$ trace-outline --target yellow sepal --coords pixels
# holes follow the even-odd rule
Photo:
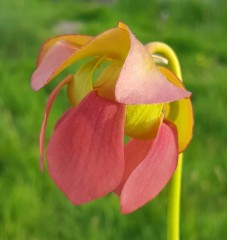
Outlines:
[[[178,134],[178,144],[179,152],[183,152],[190,142],[191,141],[194,123],[193,111],[191,102],[190,98],[187,98],[169,103],[164,104],[163,111],[165,118],[169,120],[175,124],[177,128]],[[184,86],[182,82],[171,72],[165,68],[161,67],[160,66],[160,71],[164,74],[167,79],[175,85],[179,87],[184,88]]]
[[[95,70],[104,59],[104,57],[100,58],[97,58],[90,61],[81,66],[77,72],[74,75],[73,79],[68,85],[67,91],[68,97],[72,105],[76,105],[93,89],[92,85],[92,81],[93,75]]]

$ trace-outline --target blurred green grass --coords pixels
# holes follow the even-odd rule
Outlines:
[[[177,53],[181,62],[185,84],[193,93],[193,100],[195,115],[195,125],[194,138],[185,155],[185,159],[182,192],[181,235],[182,239],[227,239],[227,210],[227,153],[225,146],[227,135],[226,127],[227,111],[226,107],[227,97],[227,83],[225,82],[227,74],[227,47],[226,43],[227,31],[226,1],[202,0],[173,1],[161,0],[152,1],[140,0],[107,1],[39,0],[0,0],[0,137],[0,239],[38,239],[87,239],[91,240],[122,239],[165,239],[167,188],[153,201],[131,215],[125,216],[119,214],[118,199],[112,195],[82,206],[73,206],[55,186],[46,172],[43,176],[39,171],[38,138],[45,104],[48,95],[56,82],[37,93],[32,92],[29,85],[30,76],[34,69],[36,56],[41,43],[47,38],[66,30],[66,24],[74,32],[94,35],[116,25],[119,19],[129,25],[135,35],[144,43],[157,40],[165,42],[172,46]],[[63,91],[59,97],[52,113],[47,134],[49,137],[54,123],[68,105]]]

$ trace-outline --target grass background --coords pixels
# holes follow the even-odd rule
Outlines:
[[[73,206],[57,188],[49,177],[47,172],[42,176],[39,170],[38,138],[45,104],[47,97],[57,80],[38,93],[32,92],[29,85],[30,76],[35,66],[35,61],[40,44],[49,37],[68,31],[93,35],[115,26],[120,19],[128,24],[136,36],[144,43],[157,40],[165,42],[172,46],[177,53],[181,62],[185,85],[192,91],[195,116],[195,125],[194,138],[185,155],[184,171],[182,189],[181,224],[181,238],[194,240],[203,239],[227,239],[227,176],[227,153],[226,148],[227,132],[226,128],[227,110],[227,85],[226,81],[227,73],[227,33],[226,29],[227,23],[227,1],[215,0],[187,1],[175,0],[171,1],[163,0],[82,1],[70,0],[0,0],[0,239],[9,240],[30,239],[34,240],[57,239],[105,240],[120,239],[144,240],[149,239],[165,239],[167,192],[167,188],[153,201],[134,213],[126,216],[119,214],[118,199],[112,195],[82,206]],[[47,135],[50,136],[53,124],[67,106],[64,91],[59,97],[52,112]]]

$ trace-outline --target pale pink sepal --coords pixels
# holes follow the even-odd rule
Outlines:
[[[40,133],[40,137],[39,141],[40,145],[40,164],[41,170],[43,173],[44,169],[44,165],[43,161],[44,155],[44,142],[46,126],[49,114],[50,111],[56,97],[60,91],[63,86],[68,83],[73,79],[73,75],[70,75],[63,80],[57,86],[51,93],[48,99],[48,101],[46,105],[45,113]]]
[[[122,184],[123,186],[122,191],[119,187],[116,191],[120,192],[121,211],[126,214],[136,210],[154,198],[163,189],[170,179],[176,169],[178,156],[177,145],[177,132],[175,126],[163,123],[160,128],[157,137],[152,141],[144,141],[144,146],[141,140],[134,140],[125,147],[126,174],[123,176],[127,177],[126,181]]]
[[[64,120],[59,122],[49,143],[47,150],[47,161],[50,174],[53,179],[59,187],[68,197],[73,204],[81,204],[101,197],[114,190],[119,184],[123,174],[124,166],[124,153],[123,140],[124,128],[125,106],[108,100],[103,99],[97,96],[94,91],[85,97],[79,105],[71,110],[64,116]]]
[[[184,89],[179,88],[167,80],[166,78],[159,70],[152,59],[152,57],[148,51],[136,38],[129,29],[125,29],[130,33],[130,40],[131,46],[126,59],[124,63],[120,74],[116,84],[115,95],[116,101],[120,103],[127,104],[151,104],[169,102],[188,97],[192,94]]]
[[[32,75],[31,84],[32,89],[36,91],[43,87],[48,81],[50,78],[55,72],[58,69],[59,65],[63,64],[68,58],[76,52],[78,48],[75,46],[65,41],[58,41],[53,45],[42,60],[37,68]]]

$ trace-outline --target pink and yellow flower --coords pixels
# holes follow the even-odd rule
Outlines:
[[[193,118],[190,97],[191,93],[186,90],[179,79],[168,69],[155,64],[154,57],[149,53],[148,48],[139,42],[126,25],[119,23],[118,27],[106,31],[95,37],[80,35],[68,35],[60,36],[47,40],[41,48],[38,58],[37,67],[32,76],[31,85],[34,91],[39,90],[65,69],[80,59],[89,58],[76,72],[66,77],[53,91],[48,100],[40,136],[40,162],[43,170],[44,139],[46,124],[51,107],[56,97],[63,86],[67,85],[67,94],[72,107],[66,111],[57,123],[52,136],[47,147],[46,158],[50,175],[58,186],[74,204],[81,204],[104,196],[112,191],[120,196],[121,210],[125,214],[134,211],[155,197],[166,185],[175,171],[177,164],[178,154],[184,150],[190,141],[192,133]],[[104,68],[95,81],[95,75],[100,65]],[[125,146],[123,140],[125,135],[130,136],[130,140]]]

